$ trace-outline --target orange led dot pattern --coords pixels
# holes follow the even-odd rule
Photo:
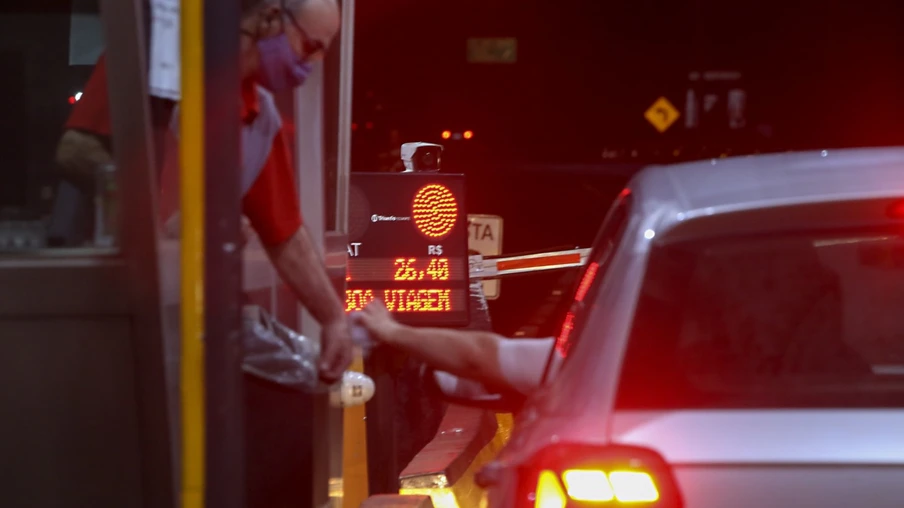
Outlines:
[[[412,215],[415,225],[422,234],[431,239],[439,240],[448,235],[454,227],[457,219],[458,211],[458,206],[454,195],[448,188],[440,184],[430,184],[421,188],[414,197],[412,208]]]

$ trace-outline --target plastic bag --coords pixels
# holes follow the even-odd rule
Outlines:
[[[245,306],[243,313],[243,337],[244,355],[242,367],[245,372],[278,384],[305,392],[321,392],[329,388],[319,380],[318,362],[320,355],[320,346],[319,342],[299,334],[280,323],[261,308],[256,306]]]
[[[282,324],[258,306],[246,306],[243,311],[243,343],[244,349],[243,370],[252,375],[291,388],[310,393],[320,393],[328,390],[339,391],[364,384],[364,396],[373,389],[366,386],[373,383],[362,374],[346,372],[340,386],[329,387],[320,381],[318,365],[321,351],[319,341],[304,336]],[[350,316],[350,322],[352,339],[356,346],[360,347],[366,358],[374,344],[365,328],[359,325],[356,316]],[[357,390],[343,400],[361,396]]]

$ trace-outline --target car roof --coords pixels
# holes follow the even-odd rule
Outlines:
[[[779,203],[790,204],[838,200],[904,196],[904,147],[884,148],[850,149],[784,153],[709,160],[646,168],[631,180],[629,187],[638,199],[639,212],[646,215],[667,208],[671,211],[690,213],[704,211],[708,215],[729,209],[734,210],[765,208]]]

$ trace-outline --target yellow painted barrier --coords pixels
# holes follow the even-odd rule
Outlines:
[[[400,495],[425,495],[430,496],[436,508],[485,508],[486,504],[485,492],[474,483],[474,475],[485,465],[494,459],[507,442],[510,436],[513,425],[512,414],[497,414],[496,418],[498,427],[492,440],[485,445],[473,458],[464,473],[451,485],[439,478],[431,482],[429,478],[423,477],[407,479],[402,479],[401,484]],[[426,483],[434,483],[427,487]]]

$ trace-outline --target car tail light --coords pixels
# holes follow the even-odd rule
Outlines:
[[[442,139],[447,139],[451,138],[452,134],[451,131],[446,130],[441,133]]]
[[[649,508],[682,508],[683,502],[670,467],[660,455],[649,449],[618,445],[607,446],[555,445],[540,453],[530,466],[522,469],[519,482],[518,506],[524,508],[563,508],[593,506],[627,506]]]
[[[463,135],[464,139],[469,140],[473,137],[473,131],[467,130],[463,133]]]
[[[890,204],[887,209],[887,214],[890,218],[895,219],[904,219],[904,200],[896,201]]]

